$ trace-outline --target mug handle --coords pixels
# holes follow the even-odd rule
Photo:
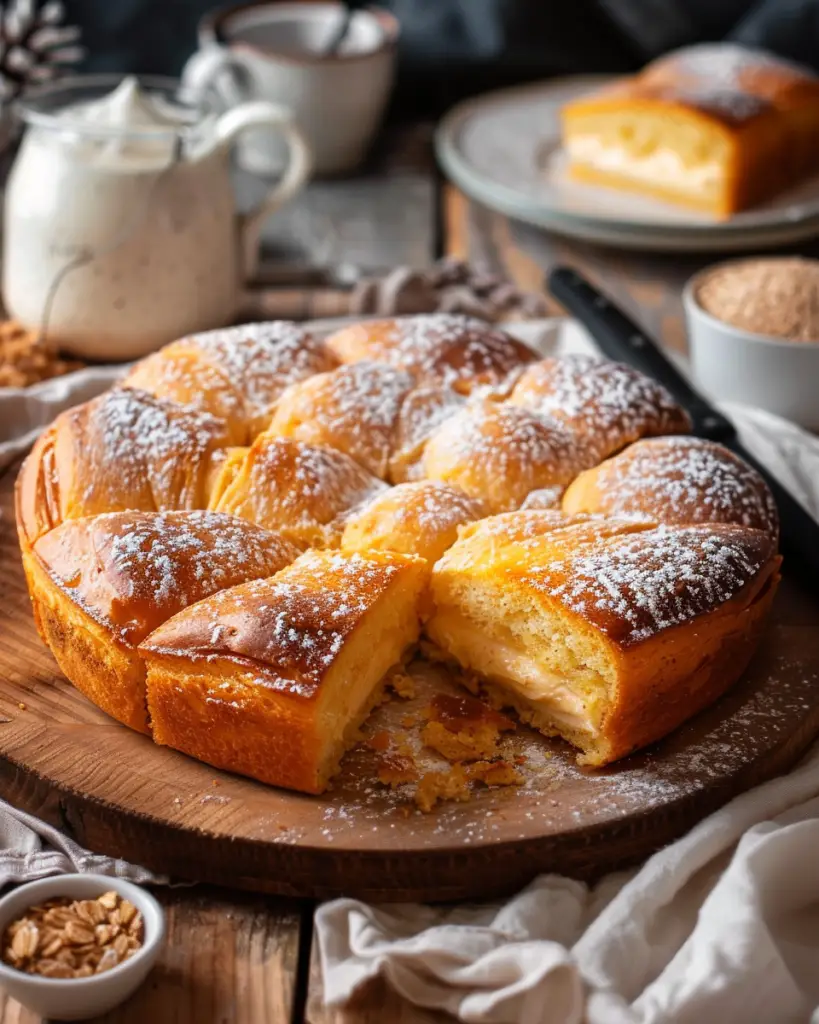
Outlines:
[[[312,168],[312,154],[308,143],[297,125],[291,112],[285,107],[264,101],[249,101],[232,108],[220,116],[215,125],[216,145],[226,148],[245,131],[262,127],[273,127],[280,130],[288,144],[289,156],[288,163],[283,175],[254,209],[237,215],[240,237],[243,271],[245,280],[252,277],[258,266],[261,228],[266,218],[296,194],[309,178]]]
[[[249,73],[240,60],[228,50],[216,44],[211,44],[193,53],[184,66],[181,77],[182,85],[194,93],[202,93],[211,88],[226,109],[240,104],[250,99],[240,85]]]

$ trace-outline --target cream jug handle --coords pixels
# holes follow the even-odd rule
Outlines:
[[[262,127],[275,127],[283,134],[288,146],[288,163],[281,178],[253,210],[238,215],[238,221],[245,279],[252,277],[258,265],[260,232],[266,218],[296,194],[309,178],[312,167],[312,157],[309,145],[296,123],[291,112],[285,107],[265,101],[249,101],[232,108],[220,116],[215,127],[215,141],[217,145],[227,147],[245,131]]]

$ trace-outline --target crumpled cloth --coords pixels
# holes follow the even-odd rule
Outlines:
[[[325,903],[315,914],[325,1002],[338,1006],[375,975],[380,975],[403,997],[420,1006],[442,1009],[469,1024],[798,1024],[819,1024],[819,777],[819,743],[796,771],[744,794],[649,859],[640,870],[607,876],[592,888],[568,878],[545,874],[507,902],[445,909],[416,905],[371,906],[348,898]],[[763,411],[732,405],[722,408],[733,419],[746,446],[819,518],[819,438]],[[587,335],[571,321],[565,321],[538,347],[560,353],[594,351]],[[523,325],[514,332],[532,344],[536,325]]]
[[[484,1024],[734,1024],[802,1024],[819,1021],[819,975],[819,750],[817,746],[799,769],[735,799],[680,840],[652,856],[639,871],[609,876],[593,888],[561,876],[543,875],[507,903],[444,910],[411,905],[373,907],[348,898],[320,906],[316,919],[326,1002],[338,1005],[367,980],[380,973],[404,997],[419,1005],[446,1010],[463,1021]]]
[[[57,829],[0,800],[0,888],[59,874],[77,872],[101,874],[120,878],[139,884],[167,884],[167,878],[122,860],[90,853]]]

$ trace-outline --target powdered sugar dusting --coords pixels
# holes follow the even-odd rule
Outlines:
[[[256,580],[215,594],[189,611],[177,616],[150,637],[149,649],[193,657],[240,657],[259,665],[258,684],[306,698],[312,698],[349,637],[370,608],[382,597],[403,564],[396,557],[309,551],[272,578]]]
[[[224,426],[213,417],[136,390],[115,389],[67,413],[67,423],[72,435],[77,459],[86,464],[82,478],[86,481],[82,502],[85,512],[123,509],[162,510],[195,507],[202,502],[202,482],[210,455],[225,442]]]
[[[680,433],[690,429],[690,420],[668,392],[657,383],[625,364],[602,362],[587,356],[572,356],[561,359],[544,359],[523,372],[510,397],[509,402],[561,420],[583,437],[596,453],[591,465],[643,436]]]
[[[299,551],[281,537],[236,517],[205,511],[180,511],[161,513],[117,512],[64,524],[45,538],[37,550],[54,578],[71,597],[93,617],[116,629],[125,642],[138,644],[150,630],[181,609],[216,592],[249,579],[272,575],[296,557]]]
[[[271,432],[294,437],[315,444],[328,444],[347,453],[367,469],[382,478],[386,476],[393,442],[393,433],[404,398],[413,387],[413,379],[408,373],[379,363],[364,361],[342,367],[330,373],[320,375],[290,388],[282,397],[271,427]]]
[[[478,388],[500,385],[509,374],[538,357],[523,344],[501,330],[491,327],[481,320],[460,314],[437,313],[400,318],[390,322],[388,331],[372,347],[371,358],[384,360],[413,374],[420,384],[442,385],[468,394]]]
[[[736,526],[696,526],[671,528],[663,527],[601,540],[594,550],[586,546],[544,565],[511,570],[534,588],[560,600],[570,609],[594,622],[600,629],[624,645],[636,643],[692,619],[731,599],[756,575],[772,552],[772,545],[761,533],[749,534]]]
[[[735,523],[764,530],[775,536],[777,529],[777,512],[775,502],[763,479],[750,467],[723,447],[712,442],[690,437],[670,437],[637,442],[599,468],[594,475],[600,501],[591,511],[641,516],[661,522],[685,524],[712,522]]]
[[[774,87],[815,80],[808,69],[761,51],[730,43],[707,43],[685,48],[653,63],[637,80],[669,98],[676,98],[731,122],[743,123],[775,105]]]
[[[238,515],[271,529],[278,529],[300,543],[318,543],[323,536],[322,528],[345,516],[364,501],[385,489],[386,485],[345,454],[330,448],[265,434],[260,436],[248,453],[244,471],[217,502],[216,509]]]
[[[197,334],[187,340],[207,354],[226,375],[255,410],[265,414],[287,386],[315,374],[332,369],[336,362],[319,339],[300,326],[288,321],[269,321],[249,324]]]
[[[516,406],[484,401],[474,403],[447,419],[431,438],[424,452],[423,465],[427,477],[455,484],[468,494],[486,502],[488,509],[499,512],[517,508],[532,490],[553,486],[565,486],[584,466],[582,447],[577,438],[559,421]]]

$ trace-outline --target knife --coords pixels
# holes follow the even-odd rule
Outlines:
[[[605,295],[574,269],[556,266],[547,277],[547,289],[589,332],[607,357],[629,364],[662,384],[688,412],[692,419],[694,435],[721,443],[755,469],[766,481],[778,506],[780,522],[780,541],[788,572],[800,577],[812,590],[816,590],[819,579],[819,523],[770,472],[747,451],[740,441],[733,423],[704,399],[691,385],[651,338]]]

